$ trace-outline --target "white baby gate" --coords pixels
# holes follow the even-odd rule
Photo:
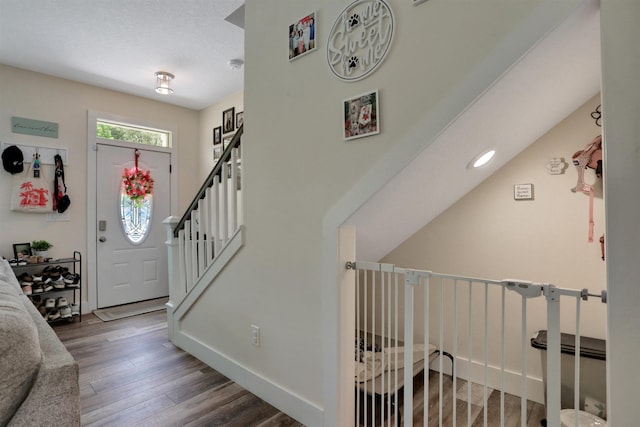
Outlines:
[[[489,426],[488,387],[500,391],[499,424],[493,419],[491,425],[505,426],[505,390],[520,397],[520,425],[527,426],[529,343],[532,334],[528,329],[528,306],[535,305],[534,309],[546,311],[547,346],[546,417],[548,427],[560,427],[560,356],[560,303],[575,300],[575,320],[567,331],[575,334],[574,408],[579,408],[580,376],[580,305],[592,295],[606,300],[606,291],[599,295],[590,294],[587,290],[562,289],[553,285],[516,280],[491,280],[400,268],[390,264],[356,262],[347,264],[347,268],[356,270],[355,425],[400,425],[403,419],[405,425],[472,425],[472,399],[472,387],[482,390],[483,426]],[[466,408],[459,411],[456,396],[458,378],[466,383]],[[429,396],[429,364],[433,360],[438,383],[438,396]],[[444,375],[451,374],[453,402],[444,402]],[[414,381],[423,386],[422,401],[414,401]],[[519,335],[519,342],[510,342],[508,338]],[[430,408],[438,417],[430,417]],[[419,421],[419,410],[423,413]]]

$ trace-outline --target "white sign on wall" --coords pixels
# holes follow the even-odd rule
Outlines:
[[[384,59],[388,52],[393,38],[394,28],[394,20],[393,13],[389,5],[383,0],[356,0],[344,9],[335,22],[330,32],[327,44],[327,62],[333,74],[340,79],[346,81],[356,81],[364,78],[374,72]]]

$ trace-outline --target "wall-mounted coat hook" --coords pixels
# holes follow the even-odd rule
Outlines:
[[[62,157],[64,165],[68,165],[68,150],[64,148],[45,147],[33,145],[17,144],[2,142],[0,151],[2,151],[9,146],[15,145],[22,151],[25,162],[33,161],[29,159],[35,160],[37,155],[41,165],[55,165],[55,155],[58,154]]]

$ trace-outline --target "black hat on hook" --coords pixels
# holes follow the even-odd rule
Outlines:
[[[19,173],[23,171],[23,160],[24,160],[22,152],[17,146],[13,145],[8,147],[3,151],[2,156],[2,160],[4,169],[9,173],[14,174]]]

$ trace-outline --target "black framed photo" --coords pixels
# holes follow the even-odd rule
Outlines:
[[[222,150],[222,146],[218,145],[213,147],[213,158],[214,164],[221,158]]]
[[[237,113],[236,114],[236,128],[240,128],[241,125],[242,127],[243,122],[243,118],[244,112],[242,111]]]
[[[223,150],[226,150],[228,146],[232,140],[232,137],[230,136],[228,136],[223,139]]]
[[[30,243],[19,243],[17,244],[13,244],[13,246],[14,258],[18,259],[22,259],[27,258],[32,255]]]
[[[226,133],[233,132],[235,128],[234,126],[235,122],[234,123],[235,115],[235,107],[231,107],[231,108],[224,110],[222,114],[222,133]]]
[[[213,144],[216,145],[221,143],[222,142],[221,138],[222,128],[223,127],[219,126],[213,129]]]

